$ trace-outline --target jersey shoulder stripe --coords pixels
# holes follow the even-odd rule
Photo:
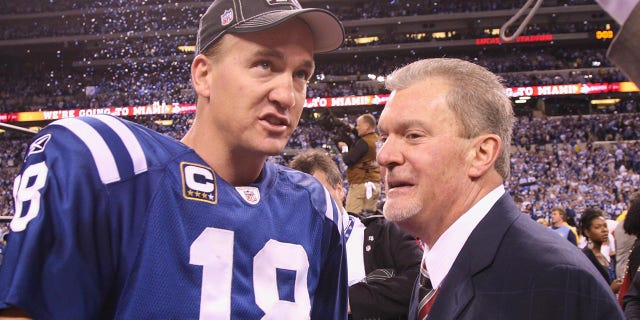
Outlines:
[[[124,145],[127,151],[126,155],[118,154],[117,157],[128,157],[127,161],[133,162],[133,168],[135,175],[148,170],[147,161],[141,145],[136,136],[126,124],[122,120],[111,116],[101,115],[97,116],[63,119],[52,123],[52,125],[62,126],[74,134],[77,138],[81,140],[88,149],[95,164],[102,183],[107,184],[119,181],[123,178],[120,173],[118,162],[122,160],[116,160],[116,156],[113,151],[112,141],[110,142],[104,139],[105,133],[99,131],[104,129],[92,124],[92,119],[98,120],[112,130],[119,138]]]
[[[141,145],[137,138],[129,128],[122,122],[119,119],[112,116],[104,115],[97,115],[96,118],[97,118],[106,124],[116,132],[120,137],[130,155],[133,162],[133,169],[135,174],[139,174],[148,170],[147,160]]]
[[[340,213],[329,192],[326,188],[323,188],[325,194],[326,204],[326,209],[325,216],[333,221],[337,224],[338,228],[338,230],[339,230],[341,234],[343,230],[343,223],[341,218],[340,220]]]

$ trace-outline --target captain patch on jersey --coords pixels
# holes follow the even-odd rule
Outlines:
[[[213,204],[217,204],[217,186],[215,174],[210,168],[194,163],[181,162],[182,183],[183,195],[185,199],[207,202]]]

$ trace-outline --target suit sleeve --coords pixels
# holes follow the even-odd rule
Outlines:
[[[526,295],[526,299],[522,301],[522,305],[515,303],[510,306],[519,316],[535,315],[534,319],[543,319],[547,320],[558,319],[590,319],[594,320],[605,319],[624,319],[622,311],[609,286],[595,271],[591,272],[571,266],[559,265],[553,268],[542,271],[538,278],[532,285],[532,290]],[[517,309],[529,311],[524,314]]]
[[[395,272],[395,276],[382,280],[376,280],[354,284],[349,289],[349,298],[352,314],[355,319],[375,317],[407,317],[413,286],[419,270],[422,254],[413,237],[393,223],[381,220],[380,225],[382,232],[378,239],[383,239],[383,251],[386,261],[376,261],[376,268],[392,268]]]

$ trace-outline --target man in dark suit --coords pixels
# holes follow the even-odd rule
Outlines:
[[[422,255],[420,248],[416,245],[415,238],[401,229],[394,223],[388,221],[380,214],[363,218],[347,212],[343,207],[344,193],[342,176],[336,164],[325,151],[316,149],[300,152],[290,163],[291,168],[313,175],[325,186],[343,212],[344,233],[346,240],[349,286],[349,307],[351,319],[407,319],[413,284],[417,276]]]
[[[623,319],[623,315],[608,285],[579,249],[521,213],[503,186],[510,169],[509,147],[513,123],[512,106],[498,77],[480,66],[457,59],[425,59],[405,66],[387,77],[387,88],[393,92],[381,115],[378,126],[383,143],[376,160],[386,171],[386,200],[383,211],[386,218],[395,222],[424,241],[424,254],[419,277],[416,282],[408,319],[595,319]]]

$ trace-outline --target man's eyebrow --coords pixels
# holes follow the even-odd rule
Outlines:
[[[402,130],[406,130],[409,128],[420,127],[420,128],[424,127],[424,126],[423,122],[417,119],[407,119],[407,120],[400,122],[396,125],[396,129]],[[386,131],[378,124],[377,128],[379,132],[380,131]]]
[[[285,56],[283,52],[273,49],[262,49],[258,51],[257,50],[256,56],[257,56],[273,58],[284,61],[285,60]],[[315,64],[314,60],[310,59],[307,59],[302,62],[300,66],[304,68],[307,68],[313,70],[315,69]]]
[[[277,50],[271,49],[261,49],[256,52],[257,57],[258,56],[275,58],[280,60],[284,60],[285,58],[284,53],[281,52]]]

